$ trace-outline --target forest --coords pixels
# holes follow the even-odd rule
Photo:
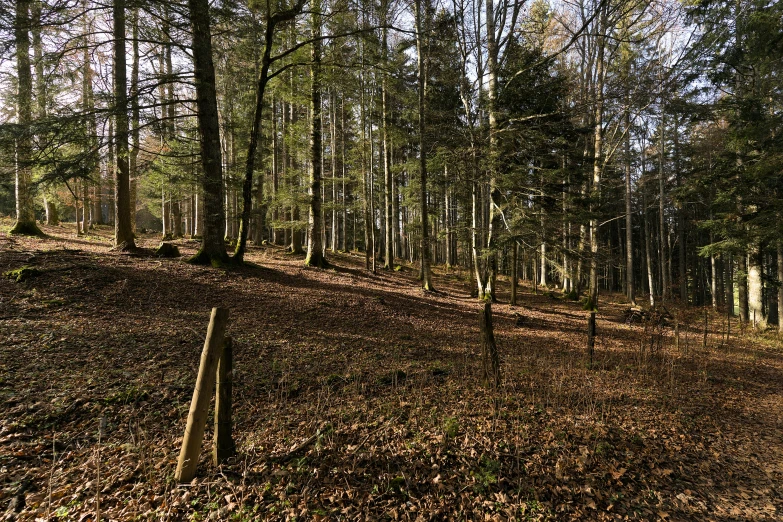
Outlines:
[[[115,0],[0,0],[0,492],[2,520],[780,520],[783,515],[783,344],[783,75],[783,3],[765,0]]]

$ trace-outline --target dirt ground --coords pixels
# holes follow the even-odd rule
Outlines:
[[[659,330],[644,324],[626,324],[620,296],[601,296],[596,354],[591,368],[586,358],[586,312],[559,292],[522,286],[519,307],[508,306],[508,281],[501,281],[500,302],[492,307],[503,378],[498,392],[480,387],[479,303],[471,297],[467,272],[436,267],[434,292],[424,294],[417,285],[415,266],[374,274],[365,271],[363,253],[328,253],[331,269],[303,268],[303,259],[274,246],[250,247],[245,268],[220,269],[185,264],[198,245],[194,240],[175,241],[184,257],[168,260],[151,255],[159,240],[149,234],[138,241],[146,250],[135,256],[110,251],[108,227],[76,239],[72,225],[45,228],[47,239],[27,239],[0,233],[0,272],[30,268],[0,279],[0,517],[10,520],[94,520],[98,498],[103,520],[783,520],[783,349],[776,335],[741,332],[734,322],[727,341],[725,315],[709,311],[705,346],[703,309],[669,309],[680,325],[677,347],[672,320]],[[234,339],[234,433],[238,455],[219,469],[210,464],[211,431],[209,427],[196,480],[180,485],[173,478],[210,311],[215,305],[230,308],[229,333]]]

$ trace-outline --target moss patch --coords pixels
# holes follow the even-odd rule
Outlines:
[[[5,272],[4,275],[7,278],[12,279],[16,282],[20,283],[34,277],[39,276],[42,272],[36,268],[28,266],[23,266],[23,267]]]

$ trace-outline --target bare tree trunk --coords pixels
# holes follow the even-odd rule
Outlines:
[[[626,137],[625,135],[625,200],[626,248],[626,295],[629,301],[632,305],[636,305],[634,282],[633,243],[632,212],[632,177],[631,150],[630,113],[626,109],[625,114]]]
[[[32,171],[31,165],[32,157],[32,136],[30,126],[32,122],[32,77],[29,53],[30,45],[29,31],[30,27],[30,0],[17,0],[16,5],[14,26],[16,45],[16,63],[18,85],[17,94],[17,121],[21,129],[21,133],[16,142],[16,221],[9,233],[25,235],[43,235],[36,223],[33,190],[31,183]]]
[[[748,310],[749,318],[753,321],[754,327],[762,330],[766,329],[767,323],[767,319],[763,304],[763,294],[762,271],[760,249],[758,244],[754,244],[749,248],[748,257],[748,284]]]
[[[330,244],[332,252],[338,251],[339,233],[338,193],[337,176],[337,97],[333,90],[330,102],[330,128],[331,167],[332,173],[332,200],[331,223],[331,237]]]
[[[313,41],[311,49],[311,119],[310,148],[310,204],[307,254],[305,260],[305,266],[325,267],[327,263],[323,254],[322,233],[323,232],[321,191],[322,165],[322,130],[321,73],[321,20],[317,0],[312,0],[312,35]]]
[[[115,177],[115,192],[116,196],[115,213],[115,236],[114,240],[115,248],[127,250],[136,248],[133,233],[131,226],[130,191],[129,181],[130,177],[128,159],[128,110],[126,69],[125,0],[114,0],[113,8],[114,58],[114,86],[116,155],[117,167]]]
[[[779,332],[783,333],[783,240],[777,240],[777,273],[778,287],[777,296],[778,318],[778,328]]]
[[[367,141],[366,133],[367,129],[365,100],[366,94],[366,88],[364,76],[364,63],[362,63],[362,70],[360,73],[360,90],[361,94],[360,105],[360,120],[362,140],[361,143],[361,158],[363,203],[364,227],[365,265],[367,270],[371,270],[371,256],[374,249],[374,243],[371,245],[371,232],[370,228],[374,226],[371,221],[371,215],[370,200],[371,196],[370,187],[368,180],[366,151]],[[362,46],[362,62],[364,59],[364,50]]]
[[[139,17],[138,8],[134,8],[132,12],[132,53],[133,59],[131,71],[131,141],[132,145],[129,158],[131,229],[135,236],[136,231],[136,222],[138,171],[138,159],[140,143],[140,135],[139,122],[140,118],[139,95],[139,62],[140,58],[139,49],[139,28],[138,19]]]
[[[426,64],[424,35],[423,31],[427,16],[428,6],[422,4],[429,0],[415,0],[416,16],[417,73],[418,81],[418,113],[419,151],[421,222],[421,260],[420,277],[423,290],[433,290],[430,266],[430,253],[427,199],[427,146],[425,134],[426,125],[425,121],[426,107]]]
[[[197,115],[200,138],[201,157],[203,172],[204,223],[201,248],[191,262],[211,264],[222,264],[228,260],[224,241],[225,219],[223,201],[222,156],[216,96],[215,72],[212,57],[211,32],[208,0],[189,0],[190,20],[193,37],[193,56],[197,103]]]
[[[651,244],[651,235],[647,207],[647,197],[646,192],[643,192],[643,214],[645,238],[645,245],[646,267],[649,290],[649,300],[651,308],[655,306],[655,285],[652,265]]]
[[[341,157],[342,198],[342,224],[343,226],[341,238],[341,249],[345,252],[348,248],[348,195],[347,191],[348,187],[346,183],[347,171],[346,144],[345,99],[341,99],[341,123],[340,127]],[[354,250],[355,248],[355,232],[354,234]]]
[[[484,280],[485,286],[484,295],[492,301],[496,301],[496,282],[498,266],[497,237],[500,225],[500,215],[499,211],[500,199],[500,193],[497,187],[497,164],[499,151],[497,142],[498,124],[497,104],[498,88],[499,46],[497,39],[495,20],[494,0],[486,0],[485,5],[486,32],[487,36],[488,109],[489,137],[489,211],[487,233],[488,263],[488,278]]]
[[[738,255],[737,264],[737,283],[738,289],[739,311],[740,322],[746,324],[749,320],[749,308],[748,295],[749,291],[748,284],[748,271],[747,254],[743,253]]]
[[[496,389],[500,384],[500,377],[499,358],[494,336],[491,306],[491,302],[485,302],[480,318],[480,327],[482,339],[482,374],[484,385],[491,388]]]
[[[669,273],[667,269],[667,246],[665,224],[665,129],[665,113],[662,117],[660,130],[659,161],[659,259],[662,291],[661,300],[664,303],[670,299],[670,289]]]
[[[603,32],[606,28],[605,6],[601,5],[599,7],[602,11],[599,15],[599,31],[596,42],[597,48],[596,66],[594,142],[593,172],[591,190],[591,205],[596,206],[600,204],[600,187],[603,164],[603,125],[604,103],[604,57],[606,44]],[[591,250],[589,292],[587,308],[593,310],[597,309],[598,301],[598,270],[599,236],[598,219],[595,215],[590,220],[590,246]]]
[[[384,195],[385,220],[384,225],[385,240],[384,251],[384,269],[393,269],[394,261],[394,244],[392,220],[392,181],[389,124],[389,99],[387,74],[384,70],[382,74],[381,96],[382,100],[381,114],[382,118],[382,133],[384,181],[385,190]],[[387,31],[385,22],[388,11],[388,2],[383,2],[383,16],[384,26],[382,30],[381,47],[383,64],[387,63],[388,44],[387,37]]]

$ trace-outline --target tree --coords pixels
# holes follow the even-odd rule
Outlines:
[[[129,136],[128,127],[128,110],[126,60],[126,45],[125,0],[114,0],[113,7],[114,65],[114,117],[115,123],[114,132],[117,167],[115,177],[115,196],[116,204],[114,245],[119,250],[132,250],[136,248],[131,222],[129,156],[128,140]]]
[[[189,261],[199,264],[221,265],[228,261],[228,257],[223,237],[225,226],[222,173],[222,156],[216,95],[215,74],[212,56],[210,17],[208,0],[189,0],[188,4],[192,37],[192,47],[201,161],[203,170],[202,185],[204,197],[204,224],[200,251]]]
[[[429,9],[428,0],[415,0],[416,42],[417,56],[418,102],[419,163],[421,230],[420,270],[419,277],[423,289],[427,291],[433,290],[430,262],[430,252],[427,181],[427,149],[428,145],[426,139],[426,93],[427,85],[426,56],[427,36],[424,32],[429,18]]]
[[[295,4],[289,9],[271,13],[269,3],[267,3],[266,26],[264,33],[264,45],[260,68],[255,91],[255,105],[253,111],[253,118],[250,131],[243,183],[243,207],[238,240],[234,255],[235,260],[241,262],[245,254],[252,203],[252,189],[256,158],[256,152],[260,135],[265,91],[270,79],[270,67],[276,61],[285,57],[288,53],[272,56],[273,47],[279,26],[295,18],[303,10],[306,0],[296,0]]]
[[[304,265],[322,268],[327,264],[324,256],[322,239],[323,225],[321,209],[322,147],[322,111],[321,88],[321,21],[319,0],[312,0],[311,92],[311,99],[310,108],[311,112],[310,149],[310,185],[309,190],[310,202],[307,252]]]
[[[9,232],[13,234],[40,236],[42,232],[37,226],[35,216],[33,188],[31,184],[33,154],[31,129],[32,119],[32,79],[30,57],[30,0],[17,0],[16,5],[14,27],[16,44],[17,94],[16,98],[17,106],[17,121],[19,128],[16,144],[16,222]]]

